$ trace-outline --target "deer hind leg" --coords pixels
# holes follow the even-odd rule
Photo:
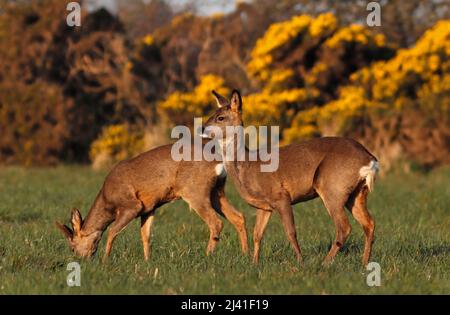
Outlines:
[[[339,194],[331,194],[329,193],[325,194],[318,192],[318,193],[322,200],[329,213],[332,218],[335,225],[336,233],[335,239],[329,252],[325,258],[324,264],[328,264],[332,262],[338,252],[343,246],[346,240],[351,232],[351,226],[347,217],[345,213],[344,207],[345,201],[349,198],[346,196],[339,196]]]
[[[244,215],[240,212],[236,210],[232,204],[228,200],[225,195],[222,186],[217,192],[213,193],[212,204],[217,213],[224,216],[234,227],[238,233],[240,239],[241,247],[243,254],[248,254],[248,242],[246,226]]]
[[[365,234],[365,242],[363,258],[363,265],[365,266],[368,264],[371,254],[374,237],[375,223],[369,212],[367,208],[367,200],[368,190],[365,186],[356,192],[355,197],[350,199],[348,203],[347,202],[347,207],[350,211],[354,217],[357,222],[362,226]]]
[[[116,218],[109,230],[106,245],[106,249],[104,259],[105,261],[110,255],[111,251],[113,242],[116,237],[131,221],[137,217],[139,213],[142,209],[142,205],[140,201],[136,200],[135,202],[131,202],[127,205],[123,207],[116,208]]]
[[[141,215],[141,227],[140,231],[143,244],[144,256],[145,260],[149,261],[150,253],[150,248],[149,243],[150,245],[151,228],[154,220],[154,216],[155,212],[153,210],[152,212]]]
[[[272,212],[273,211],[268,211],[260,209],[257,209],[255,226],[254,227],[253,238],[254,244],[253,263],[257,264],[259,262],[260,252],[260,247],[263,236],[268,222],[271,216]]]

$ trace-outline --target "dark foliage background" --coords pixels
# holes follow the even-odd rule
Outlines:
[[[105,126],[124,123],[148,129],[158,125],[161,119],[158,108],[158,103],[176,91],[186,92],[193,90],[205,74],[214,74],[223,78],[226,86],[240,88],[244,94],[258,91],[262,85],[249,75],[246,68],[257,40],[262,37],[271,24],[302,14],[316,15],[323,12],[333,12],[344,25],[364,21],[367,14],[365,1],[311,1],[267,0],[239,3],[233,12],[225,15],[197,16],[195,2],[189,3],[182,12],[176,11],[165,1],[155,0],[146,3],[139,1],[119,1],[119,12],[116,16],[103,9],[91,13],[83,12],[81,27],[67,27],[66,22],[66,2],[55,0],[25,1],[0,1],[0,162],[30,165],[44,165],[65,162],[88,162],[90,145],[99,135]],[[443,1],[409,1],[391,0],[383,2],[383,27],[373,28],[374,33],[383,33],[390,44],[388,48],[371,55],[363,51],[320,51],[313,61],[325,60],[334,68],[318,84],[322,93],[315,103],[323,104],[337,97],[338,86],[347,83],[350,73],[375,60],[391,59],[397,49],[409,47],[429,28],[439,20],[449,18],[449,10]],[[307,46],[292,47],[280,61],[280,66],[295,69],[296,85],[301,85],[308,66],[305,54],[320,43],[309,42]],[[434,165],[448,161],[448,137],[441,138],[438,158],[424,164]],[[417,155],[426,154],[426,146],[422,144],[409,152]],[[149,33],[154,44],[147,45],[144,40]],[[418,117],[415,113],[409,119],[413,126]],[[412,137],[421,137],[421,132],[411,132]]]

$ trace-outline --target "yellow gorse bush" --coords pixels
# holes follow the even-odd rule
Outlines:
[[[331,13],[325,13],[318,16],[318,17],[311,21],[309,28],[309,34],[313,37],[323,37],[333,33],[338,27],[338,22],[335,16]]]
[[[445,20],[438,23],[424,34],[412,48],[399,50],[395,57],[388,61],[378,62],[351,75],[351,85],[342,87],[339,94],[339,98],[322,106],[299,112],[293,122],[292,126],[285,131],[284,135],[287,142],[319,134],[336,134],[343,133],[345,129],[352,126],[351,122],[355,119],[379,110],[384,111],[396,111],[400,112],[407,106],[420,106],[430,115],[438,115],[445,119],[449,119],[450,87],[450,20]]]
[[[353,83],[371,87],[370,91],[374,100],[384,101],[388,101],[417,89],[424,84],[440,84],[440,82],[450,71],[450,20],[445,20],[439,22],[431,29],[426,32],[418,41],[414,47],[400,50],[395,58],[385,62],[379,62],[354,74],[351,78]],[[445,88],[441,86],[440,89]]]
[[[183,117],[176,117],[181,114],[188,116],[191,123],[194,116],[195,117],[201,117],[209,111],[211,104],[213,104],[211,91],[214,90],[223,95],[228,95],[229,89],[225,87],[223,78],[211,74],[201,77],[199,84],[195,87],[193,91],[185,93],[177,91],[171,94],[163,101],[159,103],[158,107],[161,114],[169,118],[172,122],[179,123],[183,123]]]
[[[373,35],[371,31],[361,25],[353,24],[347,27],[344,27],[339,30],[330,38],[324,44],[330,48],[335,48],[339,46],[344,42],[350,43],[353,42],[359,43],[364,45],[368,45],[385,46],[385,37],[381,34]]]
[[[244,118],[246,124],[259,125],[278,125],[283,124],[286,118],[294,115],[296,110],[289,105],[303,102],[318,97],[319,91],[315,89],[310,89],[298,88],[296,89],[291,89],[276,92],[265,89],[259,93],[251,94],[243,98],[243,101],[245,105]]]
[[[135,132],[130,129],[128,125],[122,124],[112,125],[104,128],[99,138],[91,144],[90,153],[91,161],[95,161],[100,158],[108,161],[108,164],[114,163],[134,156],[144,151],[144,141],[143,134],[139,132]]]
[[[252,58],[247,68],[250,75],[262,81],[270,80],[271,76],[271,69],[272,63],[276,54],[295,39],[303,36],[318,37],[324,37],[330,35],[337,29],[338,25],[336,17],[331,13],[326,13],[320,15],[315,19],[308,15],[295,16],[289,20],[272,24],[261,39],[257,41],[256,45],[251,54]]]
[[[320,87],[316,84],[321,76],[330,69],[327,60],[319,60],[309,69],[304,73],[303,84],[299,86],[298,72],[288,67],[280,66],[277,61],[286,49],[292,49],[292,42],[295,41],[296,45],[301,45],[303,41],[308,43],[312,41],[319,47],[324,42],[330,43],[330,46],[341,45],[347,42],[355,41],[362,45],[383,45],[382,40],[363,27],[354,25],[339,29],[338,22],[335,16],[331,13],[325,13],[314,18],[308,15],[295,16],[289,20],[271,25],[263,36],[257,42],[251,54],[251,59],[247,65],[248,74],[262,83],[260,91],[244,97],[245,106],[244,119],[247,124],[260,125],[273,124],[280,125],[282,129],[290,127],[298,112],[313,105],[321,93]],[[225,85],[223,78],[212,74],[201,77],[199,83],[192,91],[186,92],[177,91],[171,94],[163,101],[158,104],[158,110],[171,124],[176,123],[190,124],[193,117],[200,117],[208,114],[211,109],[211,90],[216,89],[221,95],[227,95],[230,91]],[[305,135],[313,133],[301,132]],[[306,44],[307,49],[312,48]],[[294,128],[289,133],[293,134]]]
[[[296,16],[289,20],[271,25],[262,38],[258,40],[251,54],[252,58],[247,66],[249,74],[264,84],[261,91],[244,98],[246,106],[245,117],[246,123],[258,125],[267,124],[276,124],[288,129],[284,134],[288,142],[297,137],[293,136],[297,131],[302,137],[317,134],[318,130],[311,124],[306,124],[307,131],[289,127],[291,123],[296,123],[292,120],[300,110],[315,102],[321,92],[317,85],[319,80],[325,73],[330,71],[327,59],[319,60],[313,64],[312,68],[303,70],[303,85],[298,87],[298,78],[295,78],[296,74],[291,68],[283,68],[278,61],[279,55],[283,55],[285,49],[291,49],[292,42],[306,42],[306,50],[324,41],[323,49],[333,50],[347,43],[355,43],[362,46],[377,47],[385,45],[384,35],[375,35],[361,25],[355,25],[339,28],[337,18],[331,13],[325,13],[314,18],[308,15]]]
[[[309,39],[326,39],[325,45],[332,50],[345,42],[349,43],[353,42],[365,45],[372,45],[380,47],[385,46],[385,39],[384,35],[380,34],[375,35],[369,30],[363,26],[354,24],[347,27],[339,28],[337,18],[331,13],[324,13],[315,18],[308,15],[304,15],[296,16],[289,20],[277,23],[271,25],[262,38],[258,40],[251,54],[251,60],[248,64],[247,69],[250,75],[264,82],[271,80],[273,68],[273,62],[277,59],[277,54],[281,52],[295,40],[306,41]]]
[[[266,82],[265,89],[268,91],[276,91],[282,89],[283,87],[288,88],[287,84],[291,81],[290,80],[294,75],[294,71],[291,69],[276,69],[272,71],[267,83]]]
[[[412,48],[399,50],[390,60],[376,61],[382,58],[364,60],[364,56],[390,50],[383,35],[374,33],[360,25],[340,26],[332,13],[326,13],[314,18],[307,15],[296,16],[289,20],[271,25],[263,36],[256,43],[247,66],[248,75],[256,80],[260,87],[259,91],[244,96],[244,120],[247,125],[280,125],[282,134],[282,142],[287,143],[322,135],[350,134],[360,124],[374,115],[388,115],[394,111],[400,116],[404,108],[419,106],[432,115],[438,114],[448,118],[450,98],[450,20],[441,21],[423,35]],[[192,121],[192,117],[206,115],[213,109],[210,92],[214,89],[226,96],[229,92],[222,78],[215,75],[205,75],[191,92],[175,92],[159,104],[159,110],[173,122]],[[305,59],[293,60],[292,56],[302,58],[313,51],[308,67],[302,63]],[[362,61],[351,64],[354,52]],[[331,87],[337,82],[346,82],[341,88]]]
[[[269,70],[273,60],[273,53],[297,37],[308,31],[312,18],[307,15],[302,15],[300,16],[296,16],[290,20],[277,23],[271,25],[262,38],[257,41],[256,45],[251,54],[252,59],[247,68],[250,75],[251,75],[263,81],[269,79],[270,75]]]
[[[348,121],[362,115],[370,102],[364,97],[365,93],[363,87],[347,86],[340,90],[339,99],[331,102],[321,107],[316,106],[307,110],[301,111],[296,115],[291,127],[286,129],[284,133],[284,142],[289,143],[303,139],[321,135],[331,135],[342,132],[348,126]]]

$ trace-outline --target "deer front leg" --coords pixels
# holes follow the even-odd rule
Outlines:
[[[139,210],[128,210],[118,209],[116,212],[116,218],[113,224],[109,230],[106,245],[106,249],[105,254],[103,260],[105,261],[110,255],[112,247],[113,242],[116,237],[138,214]]]
[[[289,202],[284,202],[278,209],[286,235],[296,255],[297,262],[302,263],[302,258],[301,251],[298,243],[295,224],[293,211],[292,207]]]
[[[200,201],[192,200],[188,200],[185,198],[188,202],[190,206],[200,217],[208,226],[210,231],[210,235],[207,247],[206,256],[213,252],[219,240],[220,234],[222,230],[223,226],[222,222],[218,217],[213,207],[209,203],[204,200],[198,200]]]
[[[263,236],[265,230],[272,213],[272,211],[268,211],[260,209],[257,209],[255,226],[253,236],[254,244],[253,263],[257,264],[259,262],[260,250],[260,246]]]
[[[220,234],[223,228],[223,224],[221,220],[217,216],[213,208],[211,207],[200,207],[197,211],[196,209],[197,214],[205,221],[209,228],[210,232],[210,236],[206,252],[207,256],[213,252],[220,238]]]
[[[234,226],[238,233],[240,239],[241,247],[243,254],[248,254],[248,243],[245,219],[242,213],[238,212],[229,202],[224,194],[219,196],[220,209],[223,214],[228,221]]]
[[[154,211],[150,212],[141,216],[141,227],[140,231],[143,244],[144,256],[145,260],[148,261],[150,256],[150,245],[149,247],[151,233],[151,229],[154,219]]]

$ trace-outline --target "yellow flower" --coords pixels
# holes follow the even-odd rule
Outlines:
[[[346,42],[355,42],[359,43],[363,45],[369,45],[384,46],[384,36],[380,34],[374,35],[366,28],[361,25],[356,24],[352,24],[352,25],[339,29],[334,35],[325,42],[325,45],[333,49]]]
[[[143,39],[143,43],[148,46],[151,46],[154,42],[154,37],[150,34],[148,35],[146,35]]]
[[[382,34],[377,34],[376,36],[375,34],[374,40],[377,46],[382,47],[386,45],[386,39],[384,35]]]
[[[338,23],[336,17],[331,13],[326,13],[320,15],[310,23],[309,32],[312,37],[319,37],[325,35],[327,35],[333,32],[337,29]]]
[[[438,55],[437,55],[434,54],[429,57],[429,67],[432,71],[436,71],[439,68],[440,64],[440,59]]]

